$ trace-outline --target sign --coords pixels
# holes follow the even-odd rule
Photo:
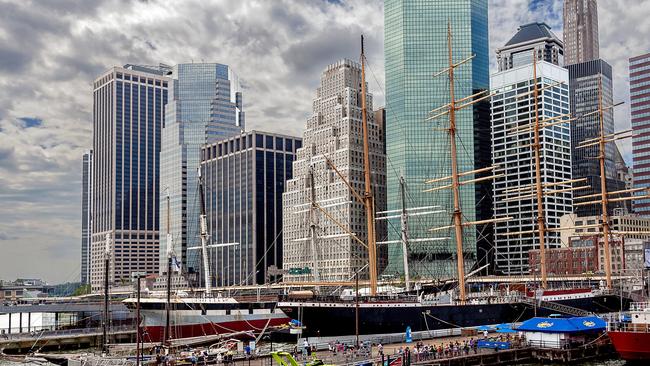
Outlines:
[[[409,326],[408,325],[406,329],[405,342],[407,343],[411,343],[412,341],[412,336],[411,327]]]
[[[300,275],[311,274],[311,270],[309,267],[305,267],[303,268],[290,268],[287,272],[291,275]]]

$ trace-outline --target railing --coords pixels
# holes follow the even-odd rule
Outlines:
[[[650,311],[650,302],[632,302],[630,305],[630,311]]]
[[[607,324],[607,330],[613,332],[622,332],[643,333],[650,333],[650,324],[643,324],[624,322],[611,322]]]
[[[102,328],[79,328],[75,329],[45,330],[34,331],[27,333],[22,333],[0,334],[0,341],[7,340],[32,339],[53,337],[74,336],[79,336],[93,334],[101,334],[103,330]],[[125,332],[135,331],[133,326],[125,325],[127,326],[113,326],[108,329],[108,333],[111,334]]]

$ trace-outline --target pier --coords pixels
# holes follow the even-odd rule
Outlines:
[[[81,329],[74,329],[50,331],[40,331],[28,333],[10,334],[0,335],[0,354],[4,353],[9,354],[16,354],[40,351],[57,351],[67,349],[79,349],[93,347],[101,345],[102,339],[102,328],[83,328]],[[120,326],[111,328],[108,333],[110,343],[121,343],[134,342],[136,333],[132,326]]]

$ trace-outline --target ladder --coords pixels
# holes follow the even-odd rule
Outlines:
[[[536,307],[552,310],[561,313],[569,315],[578,316],[588,316],[593,315],[593,313],[585,310],[566,305],[551,301],[538,300],[528,297],[522,297],[522,302],[527,305],[533,307],[538,306]]]

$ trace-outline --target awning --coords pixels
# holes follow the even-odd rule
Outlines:
[[[529,331],[553,333],[574,333],[583,332],[602,331],[606,329],[606,324],[604,320],[594,316],[590,316],[588,317],[558,318],[546,318],[536,317],[523,322],[521,326],[517,328],[517,331]]]

